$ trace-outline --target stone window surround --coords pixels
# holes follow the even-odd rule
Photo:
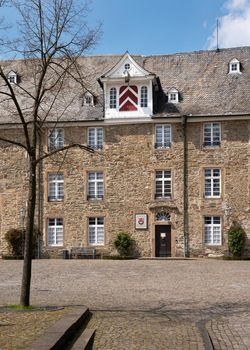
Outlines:
[[[214,121],[216,120],[211,121],[207,121],[202,123],[202,127],[201,136],[202,134],[201,141],[202,148],[207,150],[212,149],[213,149],[221,147],[221,142],[223,129],[222,124],[224,124],[220,121]],[[219,124],[220,133],[220,137],[219,144],[213,144],[213,135],[211,138],[211,145],[205,145],[205,125],[209,125],[208,124],[212,125],[213,124]]]
[[[56,168],[52,167],[50,168],[48,167],[45,172],[44,175],[45,176],[44,181],[44,189],[45,187],[44,193],[45,199],[44,203],[49,205],[53,205],[53,203],[62,203],[66,201],[67,199],[67,185],[66,187],[67,181],[67,174],[66,170],[60,170],[59,173],[63,173],[64,177],[64,199],[62,200],[58,200],[48,201],[49,192],[49,188],[48,175],[52,173],[57,173],[58,171],[58,167]]]
[[[158,201],[169,201],[174,199],[174,180],[173,182],[174,176],[174,169],[165,165],[163,165],[163,166],[155,168],[153,172],[152,191],[152,200],[157,202]],[[167,197],[156,197],[156,172],[159,171],[170,171],[171,175],[171,196]]]
[[[63,248],[65,244],[65,222],[64,215],[60,215],[56,214],[54,216],[52,212],[51,214],[46,217],[45,220],[45,230],[46,240],[45,238],[46,245],[46,249],[50,249]],[[49,219],[62,219],[63,221],[63,228],[62,245],[49,245],[48,237],[49,233],[48,231],[49,229]]]
[[[157,123],[159,124],[155,124],[153,128],[154,128],[153,132],[154,142],[154,147],[153,147],[156,151],[170,149],[172,145],[173,137],[173,125],[169,123]],[[170,126],[170,145],[165,147],[156,147],[157,143],[156,134],[156,127],[159,126],[163,126],[165,125]]]
[[[89,203],[96,202],[104,203],[103,202],[103,201],[105,197],[106,182],[106,178],[105,173],[106,175],[106,171],[104,168],[96,167],[98,168],[91,167],[89,167],[84,169],[83,176],[85,180],[84,181],[85,186],[84,186],[86,190],[85,191],[84,200]],[[102,172],[103,174],[103,191],[104,195],[102,200],[98,199],[93,199],[89,200],[88,197],[88,173],[90,173],[91,172]],[[103,218],[103,214],[98,216],[102,216]],[[92,215],[87,215],[90,216]]]
[[[215,203],[219,203],[223,201],[224,195],[224,185],[225,173],[224,168],[222,164],[210,163],[204,163],[200,165],[199,174],[199,179],[200,193],[200,197],[203,201],[205,204],[205,202],[210,203],[210,201],[214,201]],[[218,197],[205,197],[205,169],[220,169],[220,196]]]
[[[96,149],[99,151],[102,151],[104,148],[105,132],[105,128],[102,126],[90,126],[86,128],[86,130],[87,136],[86,134],[87,140],[87,145],[91,147],[94,147],[89,144],[89,131],[90,129],[94,129],[96,130],[95,133],[95,140],[97,140],[97,130],[98,128],[102,129],[102,149],[101,147],[99,148],[93,148]]]
[[[48,172],[47,177],[48,175],[48,197],[47,197],[49,202],[54,201],[63,201],[64,199],[64,173],[60,171],[58,173],[58,171],[56,172]],[[55,194],[53,198],[51,198],[52,196],[50,192],[50,184],[53,190],[54,190]],[[50,175],[54,175],[55,178],[54,179],[50,179]],[[62,179],[58,179],[57,176],[60,177],[58,176],[62,175]],[[60,192],[61,188],[62,187],[62,194],[60,194],[61,190]],[[62,186],[61,185],[59,184],[62,184]]]
[[[219,166],[213,167],[212,167],[207,166],[203,168],[203,179],[204,184],[203,189],[203,195],[205,199],[221,199],[222,195],[222,171],[220,167]],[[210,187],[211,195],[206,195],[206,179],[210,179],[211,180]],[[219,195],[214,195],[214,191],[215,183],[218,178],[219,180]],[[219,176],[214,176],[213,171],[215,170],[219,170]],[[206,170],[211,170],[211,175],[209,176],[208,174],[206,177]]]
[[[94,247],[104,247],[106,244],[106,217],[105,213],[95,213],[95,212],[91,214],[89,213],[87,213],[86,218],[86,240],[87,246]],[[103,233],[104,237],[103,239],[103,243],[101,244],[94,243],[94,244],[89,243],[89,218],[103,218]]]
[[[222,247],[223,245],[223,215],[220,214],[222,213],[216,213],[212,212],[214,213],[204,214],[202,216],[202,223],[203,227],[202,232],[202,242],[204,246],[204,247],[208,248],[211,247],[212,249],[216,247]],[[205,218],[207,217],[220,217],[220,242],[219,244],[205,243]]]
[[[88,171],[87,174],[87,200],[90,201],[96,200],[99,201],[104,199],[104,172],[99,170],[94,170],[92,171]],[[94,192],[95,192],[93,197],[90,197],[89,191],[90,187],[89,186],[90,182],[94,183]],[[102,184],[102,195],[99,195],[98,197],[98,188],[97,184],[100,183]],[[89,175],[90,173],[95,174],[95,178],[91,180],[89,179]],[[102,175],[102,179],[97,179],[96,175],[97,173],[101,173]]]
[[[63,131],[62,135],[63,133],[63,145],[62,147],[58,147],[57,142],[56,143],[56,147],[54,149],[55,150],[59,149],[65,146],[65,129],[61,127],[55,127],[53,128],[49,128],[47,131],[47,150],[49,151],[53,151],[53,149],[54,148],[50,149],[51,145],[50,147],[50,137],[52,132],[58,132],[55,130],[61,130]]]

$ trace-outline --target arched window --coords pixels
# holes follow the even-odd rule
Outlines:
[[[141,89],[141,107],[147,107],[148,105],[148,90],[146,86],[142,86]]]
[[[115,89],[114,87],[110,89],[110,108],[115,109],[116,109],[117,94],[116,87]]]

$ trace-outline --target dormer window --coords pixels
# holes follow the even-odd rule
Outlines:
[[[10,84],[17,84],[18,82],[18,76],[16,72],[12,71],[10,72],[9,72],[8,76],[8,80]]]
[[[235,57],[234,59],[230,61],[229,66],[229,73],[240,73],[240,64],[239,59],[238,61]]]
[[[112,87],[110,90],[110,108],[112,109],[116,109],[117,105],[117,93],[116,88]]]
[[[86,106],[93,106],[94,104],[94,97],[91,93],[87,92],[87,94],[86,92],[83,98],[83,105]]]
[[[179,94],[177,89],[173,88],[169,90],[168,95],[168,102],[171,103],[178,103],[179,101]]]

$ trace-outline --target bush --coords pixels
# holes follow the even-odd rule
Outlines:
[[[18,229],[11,228],[13,229],[8,230],[5,235],[5,238],[8,244],[8,247],[10,251],[15,257],[22,256],[23,256],[24,245],[25,231],[25,230],[21,228],[16,228]],[[33,235],[33,253],[35,252],[36,244],[36,238],[37,238],[39,234],[39,230],[36,228],[34,228]]]
[[[242,255],[245,244],[245,232],[241,226],[241,225],[235,222],[234,222],[230,229],[229,228],[228,236],[229,252],[235,257],[239,257]]]
[[[114,244],[119,254],[123,257],[125,257],[129,255],[129,251],[132,245],[133,241],[129,234],[125,233],[119,233],[117,236],[117,237],[114,242]]]

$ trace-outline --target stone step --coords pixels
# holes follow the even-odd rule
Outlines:
[[[73,309],[61,319],[52,326],[39,338],[33,343],[29,350],[63,350],[66,348],[66,344],[71,340],[77,332],[83,325],[86,320],[90,314],[88,307],[78,307]]]
[[[81,335],[78,338],[72,347],[71,350],[91,350],[93,345],[95,333],[95,329],[85,329]]]

